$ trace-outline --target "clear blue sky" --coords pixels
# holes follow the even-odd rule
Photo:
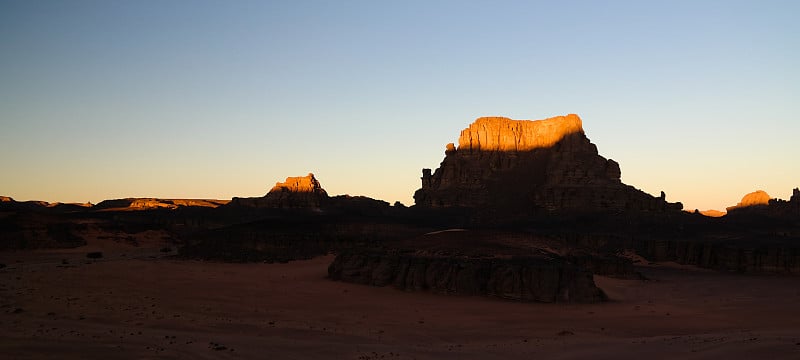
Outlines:
[[[313,171],[330,194],[362,195],[410,204],[423,167],[436,168],[443,157],[445,143],[456,142],[459,132],[479,116],[496,115],[529,120],[577,112],[583,119],[586,133],[604,155],[621,163],[623,181],[656,195],[663,189],[669,201],[682,201],[687,208],[720,209],[734,204],[746,193],[761,188],[774,197],[787,198],[800,183],[800,29],[798,1],[278,1],[0,1],[0,194],[23,200],[81,202],[132,196],[219,198],[263,195],[277,181]]]

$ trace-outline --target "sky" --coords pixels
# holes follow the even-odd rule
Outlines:
[[[602,155],[620,162],[623,181],[656,196],[665,190],[668,201],[682,201],[686,209],[723,209],[736,203],[747,193],[760,189],[785,200],[800,183],[800,29],[798,1],[206,1],[82,1],[0,1],[0,194],[23,200],[82,202],[124,197],[219,198],[262,196],[278,181],[313,172],[329,194],[361,195],[411,205],[423,168],[438,168],[447,143],[457,142],[459,132],[480,116],[504,116],[516,119],[539,119],[572,113],[582,116],[585,131]]]

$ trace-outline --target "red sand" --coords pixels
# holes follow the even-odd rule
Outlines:
[[[0,359],[50,358],[54,359],[245,358],[294,359],[325,358],[362,359],[394,359],[619,358],[623,359],[662,358],[800,358],[800,277],[734,275],[663,265],[641,268],[650,281],[595,278],[612,299],[608,304],[582,305],[516,303],[490,298],[415,293],[329,281],[325,275],[331,256],[282,264],[231,264],[173,260],[140,250],[122,257],[119,247],[102,259],[86,264],[85,250],[0,253],[0,261],[9,266],[0,270]]]

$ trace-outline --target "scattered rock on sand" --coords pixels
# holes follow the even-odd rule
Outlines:
[[[210,342],[209,345],[209,349],[211,349],[217,351],[221,351],[228,350],[233,351],[232,347],[231,349],[230,349],[224,345],[218,343],[212,342]]]

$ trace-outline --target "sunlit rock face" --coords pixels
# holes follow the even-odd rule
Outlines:
[[[574,114],[536,121],[524,120],[514,120],[503,117],[480,117],[466,129],[461,132],[458,143],[458,150],[465,151],[497,151],[510,152],[529,151],[553,146],[570,134],[583,133],[581,118]]]
[[[769,194],[762,190],[758,190],[751,193],[746,194],[738,204],[734,206],[727,208],[727,211],[735,210],[748,207],[754,206],[765,205],[769,205],[770,199]]]
[[[329,197],[327,193],[322,187],[319,182],[311,172],[307,176],[299,177],[287,177],[286,182],[278,182],[264,197],[256,198],[233,198],[231,204],[237,206],[272,208],[302,208],[315,209],[320,207]]]
[[[445,158],[435,172],[423,168],[422,187],[415,194],[415,204],[425,207],[467,207],[499,210],[507,212],[520,211],[525,212],[631,210],[662,211],[680,210],[683,205],[667,203],[663,197],[657,198],[620,182],[620,164],[599,155],[596,146],[585,136],[580,118],[575,114],[540,120],[514,120],[502,117],[481,117],[461,132],[457,147],[450,143],[446,148]]]
[[[285,193],[287,192],[292,193],[315,193],[327,195],[325,191],[321,186],[318,180],[314,177],[313,173],[309,173],[307,176],[295,177],[287,177],[285,182],[277,182],[275,186],[271,189],[267,195]]]

